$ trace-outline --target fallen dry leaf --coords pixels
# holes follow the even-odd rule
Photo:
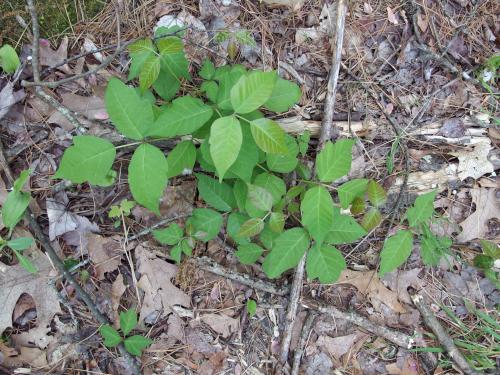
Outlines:
[[[328,353],[338,360],[345,354],[349,352],[354,345],[360,338],[364,337],[366,338],[367,336],[358,332],[348,335],[344,336],[332,337],[325,335],[321,335],[317,340],[316,344],[319,346],[324,346]]]
[[[489,161],[488,156],[489,153],[492,148],[491,141],[486,137],[485,140],[476,144],[472,151],[462,151],[450,154],[458,157],[459,161],[458,170],[458,175],[461,180],[471,177],[475,179],[478,179],[486,174],[494,172],[494,165]]]
[[[427,30],[428,26],[428,18],[420,13],[418,13],[417,16],[417,23],[422,32],[424,32]]]
[[[120,236],[105,237],[92,233],[87,233],[85,237],[87,244],[86,248],[89,256],[95,266],[96,276],[97,280],[102,280],[107,272],[111,272],[117,269],[121,262],[121,256],[123,253],[122,247],[120,243]]]
[[[462,232],[457,236],[457,240],[461,242],[466,242],[477,238],[481,239],[485,237],[488,230],[487,221],[493,218],[497,218],[500,211],[500,200],[497,198],[496,189],[475,188],[470,190],[470,194],[475,205],[475,212],[471,214],[463,221],[459,224],[462,228]]]
[[[66,233],[75,231],[78,235],[76,239],[73,239],[74,244],[67,238],[64,239],[70,242],[69,245],[77,246],[82,243],[82,236],[89,232],[99,232],[99,228],[95,223],[91,223],[86,217],[80,216],[69,211],[67,207],[68,201],[67,195],[63,192],[61,192],[56,194],[55,198],[47,198],[46,202],[47,214],[49,221],[49,238],[52,242],[56,237]]]
[[[61,93],[62,100],[62,104],[70,110],[90,120],[106,120],[108,117],[103,99],[97,96],[83,96],[70,93]],[[74,125],[63,115],[58,111],[54,111],[47,121],[52,124],[56,124],[67,130],[73,129]]]
[[[304,4],[305,0],[263,0],[264,3],[271,5],[281,6],[285,6],[290,8],[294,11],[297,11],[301,9]]]
[[[0,92],[0,119],[2,119],[9,111],[12,106],[16,103],[20,101],[25,98],[25,93],[23,89],[19,90],[15,92],[13,90],[14,85],[10,82],[7,83]]]
[[[171,280],[175,277],[177,270],[176,266],[156,257],[153,253],[138,245],[135,250],[135,255],[138,266],[137,271],[141,276],[138,282],[138,287],[143,290],[145,294],[140,314],[139,321],[142,321],[150,315],[155,313],[155,318],[169,314],[172,310],[171,307],[177,305],[189,307],[191,302],[190,297],[174,285]]]
[[[407,289],[411,286],[417,290],[419,290],[424,286],[424,281],[418,277],[418,276],[422,268],[416,268],[408,270],[398,270],[385,274],[382,280],[384,281],[391,290],[396,292],[399,300],[402,302],[409,304],[413,304],[409,294]]]
[[[207,324],[216,332],[221,335],[225,338],[227,338],[239,329],[239,319],[232,318],[222,313],[219,314],[212,313],[206,314],[201,316],[201,321]]]
[[[111,290],[111,299],[113,314],[113,321],[115,328],[119,328],[119,317],[118,310],[120,305],[120,301],[123,294],[126,290],[126,286],[123,282],[123,276],[120,272],[115,280],[112,285]]]
[[[169,218],[177,216],[188,215],[192,212],[196,188],[196,182],[187,181],[177,186],[167,186],[160,202],[160,216],[163,218]],[[147,209],[138,205],[131,211],[137,221],[140,221],[143,225],[150,226],[158,221],[158,216]]]
[[[365,272],[348,270],[344,270],[341,274],[339,279],[335,284],[349,284],[355,286],[359,292],[367,296],[375,307],[381,303],[385,304],[395,312],[400,313],[404,313],[408,310],[398,301],[397,293],[390,290],[381,282],[376,273],[376,271],[371,271]]]
[[[68,37],[65,36],[62,40],[57,50],[53,50],[50,45],[49,41],[45,39],[40,39],[39,44],[39,61],[41,66],[52,66],[63,63],[67,59],[68,41]],[[67,64],[65,64],[57,68],[57,69],[69,74],[71,73],[71,70]]]
[[[13,324],[13,317],[12,313],[16,307],[18,301],[23,294],[27,294],[31,296],[35,302],[37,315],[36,322],[36,327],[32,328],[27,331],[20,334],[14,335],[16,342],[28,344],[32,343],[40,348],[46,348],[52,338],[47,335],[50,331],[50,323],[54,315],[61,312],[58,297],[55,289],[47,284],[52,267],[45,254],[33,247],[30,252],[24,252],[39,271],[35,274],[28,273],[21,265],[8,266],[0,262],[0,301],[2,301],[2,311],[0,314],[0,333]]]
[[[387,7],[387,18],[389,22],[395,25],[398,25],[399,23],[397,15],[394,12],[390,7]]]

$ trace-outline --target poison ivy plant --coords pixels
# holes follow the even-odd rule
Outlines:
[[[346,265],[340,246],[358,241],[383,223],[382,211],[387,199],[385,189],[375,180],[361,178],[344,181],[351,170],[354,139],[342,139],[327,143],[317,155],[313,169],[308,153],[311,134],[307,132],[296,137],[286,134],[278,122],[270,118],[269,112],[284,113],[300,100],[301,91],[297,84],[279,77],[276,71],[247,70],[243,65],[226,65],[217,67],[206,59],[198,71],[186,59],[179,29],[160,29],[153,39],[142,39],[128,46],[132,60],[127,83],[114,78],[109,81],[105,96],[106,108],[112,123],[129,143],[116,146],[106,140],[92,136],[78,136],[64,153],[55,177],[102,186],[112,185],[118,173],[114,169],[117,148],[126,150],[120,160],[130,154],[127,173],[120,172],[121,181],[126,178],[134,201],[159,215],[159,204],[169,180],[188,175],[195,179],[199,199],[207,207],[195,208],[182,227],[176,222],[153,232],[154,239],[170,249],[170,257],[177,262],[190,255],[198,242],[208,242],[224,231],[237,247],[236,257],[244,264],[262,263],[262,269],[269,278],[275,278],[294,268],[305,254],[308,277],[324,283],[335,282]],[[380,274],[391,271],[403,263],[411,253],[414,237],[420,240],[424,262],[432,265],[449,247],[449,241],[434,235],[428,228],[433,215],[432,203],[435,197],[434,193],[418,198],[406,215],[407,227],[386,239],[381,255]],[[131,207],[119,205],[112,208],[110,217],[117,218],[128,213]],[[111,342],[116,342],[117,336],[109,333]],[[186,90],[179,93],[184,82]]]
[[[111,348],[118,346],[122,342],[129,353],[135,356],[141,356],[143,350],[152,344],[152,340],[141,335],[129,335],[136,327],[138,323],[137,315],[134,310],[126,310],[128,311],[121,312],[119,317],[121,333],[110,325],[109,324],[103,325],[98,329],[103,339],[103,343],[106,347]]]

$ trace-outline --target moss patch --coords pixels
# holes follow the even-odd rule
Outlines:
[[[55,41],[60,38],[63,34],[72,31],[72,26],[78,22],[88,20],[95,16],[105,5],[105,1],[101,0],[39,0],[35,2],[38,14],[40,27],[41,37]],[[29,24],[30,18],[26,8],[26,2],[23,0],[0,0],[0,43],[2,38],[4,43],[9,43],[15,45],[23,36],[23,30],[15,19],[16,15],[20,15]]]

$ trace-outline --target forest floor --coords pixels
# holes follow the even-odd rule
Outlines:
[[[343,137],[357,138],[350,178],[375,178],[390,193],[383,222],[366,240],[340,247],[348,266],[337,283],[327,285],[304,280],[301,302],[295,319],[288,363],[280,363],[280,347],[289,299],[288,293],[293,271],[273,280],[266,279],[260,264],[242,265],[234,255],[234,245],[223,232],[214,240],[196,247],[192,255],[177,266],[170,256],[168,247],[159,245],[151,236],[151,226],[175,220],[179,223],[201,204],[192,175],[172,178],[161,201],[161,218],[137,205],[117,223],[108,216],[111,207],[132,196],[127,185],[121,182],[105,188],[85,184],[65,185],[52,178],[64,150],[70,145],[75,125],[28,89],[16,85],[13,102],[5,97],[9,76],[0,76],[0,103],[9,103],[6,112],[0,104],[0,135],[6,161],[16,177],[23,169],[32,169],[29,185],[33,198],[29,206],[45,234],[82,288],[91,296],[99,310],[117,327],[121,311],[135,309],[140,317],[137,332],[154,340],[139,359],[143,374],[253,374],[291,373],[293,355],[303,350],[299,374],[427,374],[429,357],[436,359],[433,374],[460,373],[458,367],[426,324],[409,293],[417,291],[476,372],[496,373],[500,365],[499,259],[479,263],[486,239],[497,246],[500,238],[499,143],[498,50],[500,3],[490,0],[349,1],[333,124]],[[303,91],[300,103],[278,118],[291,131],[309,129],[313,135],[309,145],[315,146],[323,114],[331,63],[337,4],[314,0],[205,0],[199,1],[123,0],[115,2],[58,2],[68,15],[60,24],[45,17],[40,45],[40,62],[44,81],[53,81],[94,68],[113,50],[92,53],[66,64],[69,57],[117,42],[116,21],[120,22],[122,41],[152,35],[155,25],[176,22],[189,27],[184,38],[192,70],[196,72],[206,57],[219,66],[228,62],[265,70],[276,69],[282,77],[295,81]],[[30,275],[7,253],[0,253],[0,373],[67,374],[134,374],[129,362],[118,352],[103,346],[97,319],[36,244],[29,255],[39,272]],[[437,190],[432,231],[453,240],[450,252],[435,266],[424,266],[418,243],[406,263],[398,270],[378,278],[379,253],[390,228],[391,207],[396,206],[398,221],[419,194]],[[125,50],[105,69],[47,91],[76,116],[92,135],[110,135],[104,103],[105,87],[111,76],[126,77],[130,61]],[[0,10],[9,3],[9,26],[0,31],[3,42],[17,46],[23,65],[22,80],[32,76],[27,59],[31,40],[30,19],[21,0],[0,3]],[[409,349],[334,314],[317,313],[312,321],[307,301],[315,300],[344,311],[355,311],[369,321],[413,338],[416,345]],[[268,293],[251,282],[236,282],[234,272],[276,287],[277,293]],[[10,184],[3,170],[0,180],[0,204],[4,204]],[[131,156],[123,150],[116,164],[125,171]],[[27,222],[14,230],[14,236],[31,236]],[[258,303],[254,316],[249,315],[245,304],[249,297]],[[26,27],[12,23],[15,14],[23,17]],[[246,41],[234,38],[240,30],[248,37]],[[216,266],[195,260],[207,256]],[[304,164],[314,159],[314,153],[303,157]],[[221,42],[221,30],[230,38]],[[189,81],[180,90],[190,92]]]

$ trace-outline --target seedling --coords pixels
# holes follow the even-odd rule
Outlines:
[[[106,347],[111,348],[118,346],[122,342],[129,353],[136,356],[141,356],[144,349],[151,345],[152,340],[140,335],[136,335],[128,336],[137,325],[137,315],[134,310],[128,310],[120,313],[120,327],[121,333],[110,325],[104,325],[100,327],[99,331],[104,340],[103,343]]]
[[[14,73],[17,69],[20,64],[20,60],[14,48],[8,44],[4,44],[0,49],[0,66],[5,73],[10,74]]]

